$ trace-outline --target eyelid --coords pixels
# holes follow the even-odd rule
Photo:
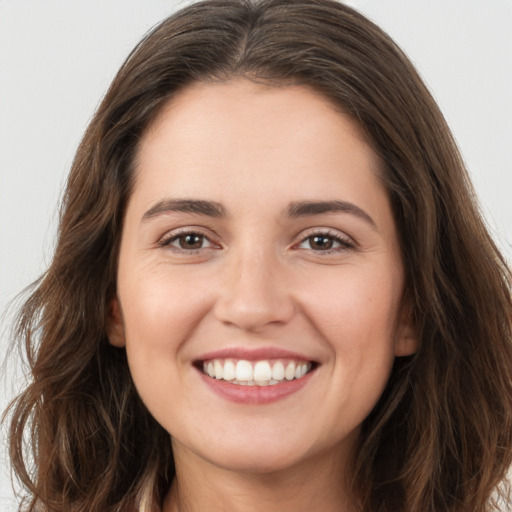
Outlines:
[[[174,252],[195,253],[212,247],[217,248],[221,248],[220,244],[214,241],[215,236],[212,236],[211,231],[198,226],[183,226],[166,232],[157,242],[157,246],[166,249],[173,250]],[[170,245],[172,241],[177,239],[181,236],[187,235],[190,234],[195,234],[203,237],[211,244],[207,247],[203,247],[198,249],[181,249]]]
[[[298,241],[293,244],[293,248],[300,249],[300,245],[308,239],[316,235],[330,237],[342,245],[339,247],[323,251],[316,251],[309,249],[314,252],[328,254],[334,252],[340,252],[346,250],[355,249],[357,248],[357,244],[352,237],[338,230],[332,228],[313,227],[301,232],[298,236]]]

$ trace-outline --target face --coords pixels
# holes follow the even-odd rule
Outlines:
[[[139,147],[134,188],[126,211],[119,258],[117,298],[113,304],[110,332],[111,344],[126,347],[131,372],[140,396],[157,421],[171,434],[176,455],[188,453],[225,469],[261,472],[291,467],[301,462],[348,454],[362,422],[383,392],[395,357],[412,353],[416,345],[403,301],[404,277],[395,226],[386,192],[379,179],[379,162],[353,122],[315,92],[301,86],[272,87],[238,80],[220,84],[195,84],[173,98],[144,136]]]

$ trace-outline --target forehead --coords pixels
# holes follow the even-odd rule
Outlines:
[[[368,143],[359,124],[331,99],[309,86],[292,83],[257,82],[244,78],[237,78],[222,82],[196,82],[179,91],[168,100],[159,113],[143,134],[140,146],[172,127],[178,127],[183,137],[191,130],[197,131],[198,125],[205,131],[213,127],[219,128],[219,121],[230,117],[236,117],[237,125],[246,127],[253,125],[256,134],[261,119],[267,123],[266,128],[297,121],[292,132],[298,135],[306,131],[301,128],[318,129],[324,123],[334,122],[341,125],[363,144]],[[282,133],[276,143],[290,136],[290,131]],[[270,111],[271,117],[264,118]],[[303,124],[307,119],[307,127]]]
[[[144,134],[139,144],[136,170],[139,180],[143,175],[165,170],[178,178],[181,170],[185,170],[190,184],[199,187],[210,182],[215,178],[236,181],[249,176],[253,182],[266,176],[276,183],[286,179],[290,188],[295,184],[290,181],[312,182],[319,173],[319,166],[359,171],[359,179],[380,176],[380,161],[365,139],[358,125],[323,96],[310,88],[297,85],[277,87],[239,79],[223,83],[197,83],[182,90],[166,104],[156,119]]]
[[[127,209],[125,226],[138,226],[160,205],[192,200],[213,203],[221,207],[231,227],[257,229],[261,226],[277,226],[287,222],[288,214],[298,203],[315,203],[338,202],[354,205],[372,219],[375,228],[390,244],[396,244],[396,229],[387,191],[380,177],[380,162],[376,154],[365,140],[357,123],[334,107],[331,102],[311,89],[301,86],[271,87],[244,80],[235,80],[227,83],[196,84],[183,90],[167,103],[156,120],[144,134],[139,145],[134,185]]]

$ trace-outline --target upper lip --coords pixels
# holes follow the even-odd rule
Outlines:
[[[283,359],[292,359],[302,361],[309,361],[314,362],[314,360],[307,356],[293,351],[286,350],[276,347],[260,347],[255,349],[251,349],[242,347],[230,347],[205,353],[196,359],[199,361],[203,361],[217,359],[233,359],[253,361],[260,360]]]

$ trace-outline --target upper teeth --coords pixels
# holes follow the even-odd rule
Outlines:
[[[278,360],[272,361],[264,360],[256,361],[225,359],[216,359],[203,362],[203,372],[213,378],[226,380],[235,384],[248,385],[271,385],[276,384],[284,380],[289,380],[298,379],[304,376],[311,368],[311,364],[307,362],[286,361]]]

